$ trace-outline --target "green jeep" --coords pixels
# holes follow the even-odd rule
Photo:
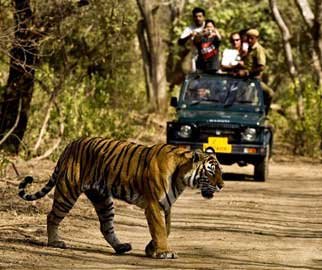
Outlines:
[[[199,148],[208,153],[215,152],[221,164],[229,165],[236,163],[241,166],[252,164],[254,165],[254,179],[258,181],[265,181],[268,177],[268,171],[269,161],[272,151],[273,134],[272,129],[267,123],[266,110],[264,103],[264,94],[258,80],[253,78],[241,78],[220,74],[193,73],[187,75],[181,88],[179,98],[171,97],[171,106],[176,107],[176,120],[167,123],[167,143],[193,149]]]

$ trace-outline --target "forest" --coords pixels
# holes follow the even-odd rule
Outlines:
[[[265,79],[274,92],[272,108],[269,117],[275,131],[275,145],[288,154],[306,156],[317,159],[322,159],[322,2],[318,0],[250,0],[246,1],[226,0],[211,1],[207,0],[163,0],[53,0],[49,1],[31,0],[0,0],[0,163],[4,165],[7,155],[17,154],[26,159],[51,157],[55,159],[69,141],[82,136],[102,136],[122,139],[151,137],[160,138],[160,130],[156,129],[153,118],[164,122],[174,117],[174,110],[169,105],[170,96],[176,96],[185,71],[182,49],[176,44],[180,34],[192,20],[191,10],[197,6],[206,9],[206,17],[214,20],[222,38],[221,50],[229,46],[229,33],[246,28],[256,28],[260,33],[260,42],[266,50],[268,62],[265,72]]]

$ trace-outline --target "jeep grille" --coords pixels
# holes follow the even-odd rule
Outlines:
[[[204,128],[204,127],[208,128],[212,128],[229,129],[239,129],[240,127],[240,125],[239,124],[225,123],[200,123],[199,126],[200,128]]]
[[[241,139],[240,134],[240,129],[238,128],[234,128],[234,129],[226,127],[220,127],[208,126],[210,125],[206,126],[208,127],[202,126],[199,127],[199,140],[203,142],[208,142],[208,137],[228,137],[228,141],[230,144],[239,143]]]

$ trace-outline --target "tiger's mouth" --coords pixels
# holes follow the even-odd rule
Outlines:
[[[215,186],[209,185],[205,186],[204,185],[201,189],[201,194],[204,198],[209,199],[213,198],[215,193],[215,192],[219,192],[222,188],[222,186],[218,185]]]
[[[201,193],[204,198],[209,199],[213,198],[214,196],[214,192],[206,190],[205,191],[203,190],[202,189]]]

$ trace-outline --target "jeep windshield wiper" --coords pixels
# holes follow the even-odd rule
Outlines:
[[[197,100],[193,101],[188,105],[197,105],[201,103],[220,103],[219,100],[215,99],[206,99],[204,100]]]
[[[236,103],[245,104],[251,104],[255,102],[251,100],[239,100],[237,101],[236,102]]]
[[[190,103],[188,104],[191,105],[196,105],[200,104],[202,100],[197,100],[193,101]]]

